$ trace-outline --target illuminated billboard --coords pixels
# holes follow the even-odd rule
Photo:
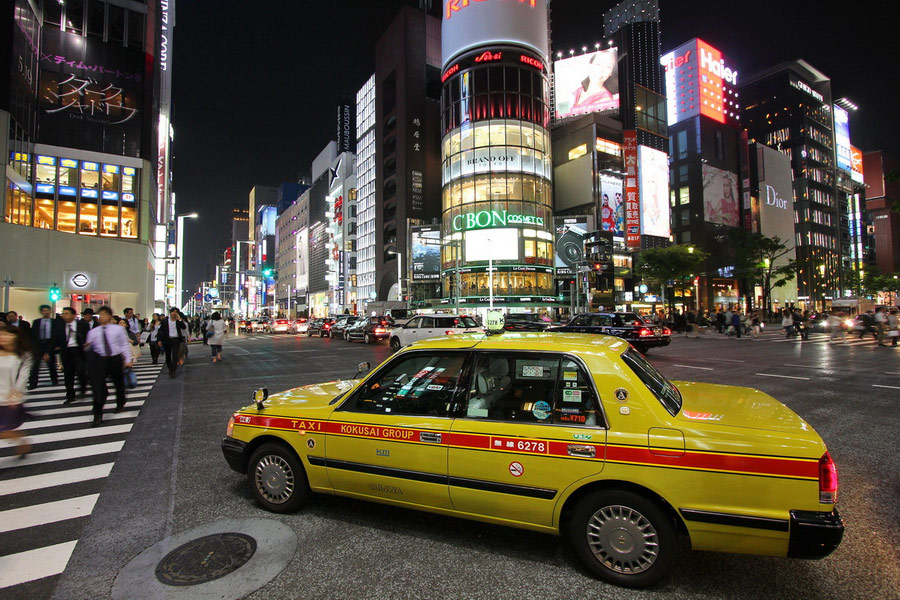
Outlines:
[[[759,198],[753,198],[754,210],[759,216],[759,232],[766,237],[776,237],[789,248],[795,245],[794,207],[793,196],[793,178],[790,158],[783,153],[761,144],[756,144],[758,177]],[[796,278],[785,286],[773,291],[773,298],[785,302],[797,299]],[[787,264],[796,254],[791,251],[775,260],[775,267]]]
[[[462,53],[486,44],[509,43],[533,49],[545,58],[549,55],[548,22],[547,0],[444,0],[441,32],[442,64],[445,69],[450,61]]]
[[[470,230],[465,232],[465,262],[495,260],[519,260],[519,230],[512,228],[503,228],[499,229],[486,229]]]
[[[863,162],[863,155],[861,151],[851,145],[850,149],[851,155],[851,176],[853,180],[859,183],[864,183]]]
[[[601,173],[600,180],[601,210],[601,230],[611,232],[615,236],[619,237],[624,236],[626,212],[624,190],[624,182],[621,178]]]
[[[619,106],[618,73],[618,59],[616,47],[559,60],[554,63],[555,112],[558,119],[597,112],[617,111]]]
[[[708,222],[737,227],[740,222],[737,185],[738,177],[736,173],[719,169],[704,163],[702,166],[703,186],[704,220]]]
[[[689,118],[702,115],[722,123],[736,125],[740,118],[737,87],[738,83],[738,73],[720,51],[700,39],[695,38],[661,57],[660,61],[665,70],[668,122],[670,126]]]
[[[439,280],[440,276],[441,234],[439,225],[411,227],[412,280],[417,281]]]
[[[833,110],[835,129],[834,128],[837,160],[837,167],[851,173],[852,169],[852,161],[849,128],[849,116],[848,112],[839,106],[834,105]]]
[[[557,275],[562,276],[572,275],[576,272],[578,263],[584,260],[584,244],[589,231],[588,216],[579,216],[577,217],[558,217],[554,219],[555,233],[555,258],[554,263]]]
[[[637,136],[635,130],[625,130],[623,134],[623,153],[626,173],[625,182],[626,230],[626,244],[628,248],[640,248],[640,204],[638,175],[639,168]]]
[[[664,152],[642,145],[638,146],[640,211],[640,229],[641,235],[664,237],[670,237],[670,225],[668,192],[669,178],[668,155]]]

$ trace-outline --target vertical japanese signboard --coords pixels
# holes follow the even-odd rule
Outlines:
[[[640,212],[639,189],[638,154],[637,134],[635,130],[624,130],[623,145],[625,169],[626,175],[625,179],[626,235],[626,247],[631,248],[640,248]]]

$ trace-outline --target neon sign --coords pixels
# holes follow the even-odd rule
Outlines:
[[[472,213],[467,213],[454,216],[452,223],[452,227],[454,231],[473,230],[500,227],[505,227],[509,225],[527,225],[544,226],[544,218],[535,216],[513,213],[509,213],[505,210],[498,211],[496,210],[485,210]]]
[[[441,79],[443,84],[447,79],[460,70],[460,64],[456,63],[445,72]]]
[[[520,55],[520,62],[524,63],[539,69],[543,70],[544,66],[541,61],[530,56],[524,55]]]
[[[502,59],[502,52],[493,53],[489,51],[485,51],[485,52],[478,56],[474,59],[476,63],[494,61]]]
[[[468,7],[473,2],[484,2],[488,0],[447,0],[445,7],[446,7],[445,14],[445,19],[449,20],[452,16],[453,13],[458,12],[463,8]],[[536,5],[536,0],[518,0],[519,3],[534,8]]]

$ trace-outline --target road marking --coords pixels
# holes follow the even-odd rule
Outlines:
[[[61,406],[62,402],[65,398],[65,393],[60,393],[52,396],[47,396],[48,398],[52,397],[52,400],[43,400],[35,402],[29,400],[35,396],[30,395],[26,396],[26,408],[30,409],[35,408],[44,407]],[[151,391],[145,387],[143,392],[135,390],[139,390],[142,388],[136,388],[133,390],[127,390],[126,395],[129,400],[136,398],[147,397]],[[84,398],[76,398],[74,405],[80,405],[86,402],[89,407],[92,401],[91,395]],[[114,391],[110,397],[114,398]]]
[[[31,400],[64,399],[66,395],[65,389],[53,392],[40,393],[40,391],[26,395],[26,401]],[[137,392],[148,392],[153,388],[152,384],[139,381],[139,386],[131,390],[127,390],[126,393],[129,394]],[[114,389],[109,389],[110,393],[115,394]],[[39,391],[42,388],[38,388]]]
[[[12,467],[46,463],[119,452],[125,444],[124,440],[74,448],[32,453],[22,459],[12,456],[0,459],[0,470]]]
[[[68,406],[58,408],[40,409],[33,412],[29,410],[30,413],[37,417],[41,417],[50,415],[71,414],[75,414],[83,412],[89,412],[93,409],[91,405],[85,404],[86,405]],[[127,403],[128,408],[142,406],[145,401],[141,400]]]
[[[894,375],[900,375],[900,372],[885,372],[885,374]]]
[[[29,421],[23,424],[19,429],[21,430],[40,429],[50,427],[69,425],[86,424],[91,423],[93,419],[92,415],[83,415],[85,416],[70,417],[54,419]],[[116,414],[103,414],[104,420],[110,420],[132,418],[136,417],[140,411],[126,411]]]
[[[62,543],[0,557],[0,589],[59,574],[64,571],[78,540],[74,540]]]
[[[781,378],[785,378],[801,380],[808,380],[811,378],[805,377],[792,376],[772,374],[760,373],[756,373],[756,375],[761,376]]]
[[[726,362],[742,363],[746,361],[742,360],[732,359],[719,358],[715,358],[717,359],[710,359],[712,360]]]
[[[12,531],[81,517],[90,515],[100,494],[91,494],[89,495],[8,510],[0,512],[0,533]]]
[[[895,389],[900,390],[900,386],[893,386],[885,385],[873,384],[872,387],[882,388],[891,389]]]
[[[812,365],[810,365],[792,364],[788,363],[784,363],[783,366],[797,367],[802,368],[812,368],[816,369],[821,367],[818,366]]]
[[[111,471],[114,462],[97,465],[19,478],[0,482],[0,496],[30,491],[103,478],[107,477]]]
[[[128,424],[104,426],[96,428],[81,429],[56,432],[28,436],[28,440],[33,444],[39,444],[73,440],[122,434],[127,433],[132,429],[133,424]],[[19,443],[15,440],[1,440],[0,447],[12,447]]]
[[[674,367],[678,367],[691,369],[704,370],[710,371],[714,370],[713,368],[696,366],[692,366],[679,364],[673,364]]]

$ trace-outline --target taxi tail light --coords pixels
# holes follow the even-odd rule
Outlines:
[[[648,328],[643,328],[639,330],[639,334],[641,337],[652,336],[653,334],[652,330]]]
[[[235,422],[235,418],[233,414],[229,420],[227,425],[226,432],[226,437],[232,438],[233,434],[234,426]]]
[[[828,451],[819,459],[819,502],[832,504],[836,502],[838,493],[838,474],[836,466]]]

